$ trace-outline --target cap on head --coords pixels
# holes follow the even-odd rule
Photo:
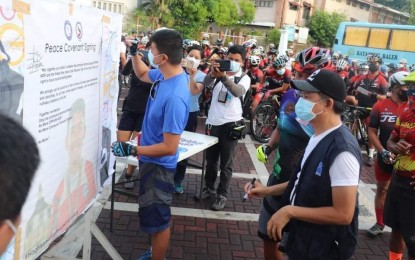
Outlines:
[[[313,73],[305,80],[294,80],[290,83],[293,88],[303,91],[308,92],[320,92],[340,102],[344,102],[346,95],[346,86],[344,80],[336,73],[332,71],[323,69],[319,69]]]

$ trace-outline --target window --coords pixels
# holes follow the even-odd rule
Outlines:
[[[373,48],[375,48],[386,49],[387,47],[390,31],[389,29],[379,28],[372,28],[370,31],[370,36],[369,38],[368,47]]]
[[[351,0],[347,0],[346,3],[347,5],[351,5]]]
[[[93,7],[96,7],[96,1],[93,1]]]
[[[266,7],[268,8],[273,7],[273,1],[259,1],[259,7]]]
[[[356,7],[357,3],[358,2],[353,1],[352,4],[353,7]]]
[[[116,14],[117,9],[117,5],[115,4],[113,4],[113,12],[115,12]]]
[[[292,2],[290,2],[289,5],[289,10],[292,10],[297,11],[298,9],[298,3]]]
[[[390,44],[390,49],[393,50],[402,51],[415,52],[415,44],[412,43],[415,41],[415,31],[405,30],[401,30],[394,29],[392,32]]]
[[[310,12],[311,8],[306,6],[304,6],[303,13],[303,14],[302,18],[305,19],[309,19],[310,15]]]
[[[118,5],[118,13],[122,13],[122,6],[120,5]]]
[[[365,5],[365,10],[368,11],[369,11],[370,7],[370,5]]]
[[[98,2],[97,4],[97,8],[99,8],[100,10],[101,6],[101,2]]]
[[[341,3],[343,1],[339,0],[337,0],[335,1]]]
[[[112,4],[110,3],[108,3],[108,10],[111,11],[112,9]]]
[[[364,4],[360,3],[359,5],[360,9],[364,9]]]
[[[103,3],[103,10],[107,10],[107,3]]]
[[[343,43],[345,45],[362,46],[366,46],[367,39],[369,34],[369,28],[352,26],[347,26],[345,30],[345,33]]]
[[[256,8],[259,4],[257,3],[260,1],[256,0],[254,1],[254,5]]]

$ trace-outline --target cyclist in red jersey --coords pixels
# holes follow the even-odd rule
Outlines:
[[[362,75],[366,75],[368,73],[369,67],[367,64],[364,63],[359,65],[357,71],[357,75],[354,76],[350,78],[347,85],[348,87],[353,86]],[[350,94],[352,93],[347,93]]]
[[[384,216],[384,220],[386,225],[392,228],[389,246],[389,259],[402,259],[402,254],[406,244],[409,260],[415,260],[415,163],[415,72],[411,72],[403,81],[408,84],[408,90],[407,92],[408,100],[403,111],[399,116],[393,131],[387,143],[388,150],[397,155],[395,160],[393,173],[385,203]]]
[[[407,66],[407,60],[405,59],[401,59],[399,63],[397,71],[408,71]]]
[[[367,59],[369,66],[369,70],[368,74],[360,76],[357,80],[353,87],[352,95],[346,96],[346,102],[353,105],[358,105],[362,107],[367,107],[371,108],[378,100],[382,100],[386,99],[387,90],[389,85],[385,78],[380,75],[379,71],[379,67],[383,60],[377,55],[368,55]],[[371,167],[374,165],[374,152],[375,150],[373,145],[369,140],[369,152],[366,164]],[[363,117],[366,119],[366,124],[370,123],[369,122],[369,113]]]
[[[346,82],[348,78],[348,74],[347,69],[348,64],[346,60],[345,59],[341,59],[337,61],[336,66],[336,71],[339,76]]]
[[[286,91],[289,87],[289,82],[291,81],[292,75],[291,71],[287,70],[285,66],[286,62],[284,58],[277,58],[273,63],[273,67],[265,70],[265,73],[261,81],[261,86],[266,86],[266,96],[272,95]],[[251,106],[253,112],[260,102],[264,94],[262,92],[256,94],[253,101]]]
[[[378,102],[374,105],[370,115],[370,121],[368,131],[369,139],[378,152],[377,155],[377,159],[375,162],[375,175],[377,188],[374,202],[375,206],[376,222],[370,229],[366,230],[366,235],[373,237],[382,233],[384,228],[383,213],[384,204],[393,168],[392,160],[391,159],[393,156],[386,149],[386,144],[394,127],[397,117],[402,106],[407,100],[406,92],[408,88],[403,79],[409,74],[406,72],[398,72],[390,76],[389,80],[391,93],[390,98]]]
[[[252,93],[253,95],[257,93],[259,91],[260,87],[260,81],[261,83],[263,77],[263,73],[259,68],[260,62],[260,58],[257,56],[251,56],[249,60],[250,66],[249,70],[248,70],[247,74],[251,79],[251,87],[253,91]]]

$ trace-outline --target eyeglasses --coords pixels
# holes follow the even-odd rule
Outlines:
[[[4,221],[9,227],[13,232],[15,234],[17,233],[17,229],[15,225],[9,220],[8,219]]]
[[[157,81],[154,81],[151,87],[150,92],[150,97],[153,101],[155,98],[157,93],[159,82],[160,84],[160,80],[155,80]]]

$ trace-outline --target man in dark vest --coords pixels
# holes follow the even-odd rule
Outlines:
[[[358,182],[361,169],[361,154],[358,143],[347,128],[342,124],[340,116],[343,111],[343,103],[346,96],[346,87],[344,81],[334,72],[327,70],[317,70],[305,80],[293,80],[290,85],[299,91],[300,98],[295,107],[297,119],[301,124],[310,124],[314,128],[315,134],[311,137],[296,171],[285,190],[281,207],[271,218],[267,226],[268,235],[275,240],[285,239],[281,243],[290,259],[347,259],[352,256],[357,243],[358,221],[358,203],[357,194]]]

